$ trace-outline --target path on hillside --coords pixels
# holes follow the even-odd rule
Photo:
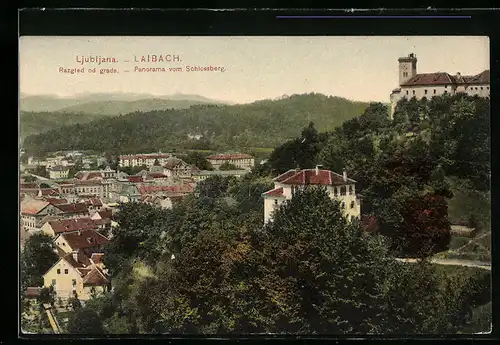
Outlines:
[[[473,267],[487,270],[491,270],[491,262],[483,262],[470,260],[452,259],[431,259],[430,262],[435,264],[444,265],[460,266]],[[419,261],[418,259],[408,258],[409,259],[401,258],[396,258],[397,261],[415,263]]]

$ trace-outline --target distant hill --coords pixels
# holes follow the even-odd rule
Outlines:
[[[147,112],[137,111],[127,115],[111,117],[103,117],[89,124],[79,124],[54,129],[42,134],[27,137],[23,146],[31,151],[54,151],[66,149],[92,149],[104,151],[114,149],[122,152],[181,149],[210,149],[223,150],[241,147],[274,147],[289,139],[298,136],[301,130],[312,120],[319,131],[330,131],[345,121],[360,115],[369,104],[364,102],[355,102],[343,98],[311,93],[312,94],[294,95],[274,100],[264,100],[248,104],[232,105],[197,105],[182,109],[155,110]],[[201,140],[191,139],[187,136],[195,134],[202,135]]]
[[[149,99],[142,99],[134,101],[124,101],[120,100],[102,101],[87,102],[82,104],[75,105],[60,109],[59,111],[65,113],[80,113],[98,115],[115,115],[126,114],[139,111],[142,112],[146,112],[155,110],[176,109],[184,109],[192,106],[207,103],[217,104],[212,102],[196,100],[176,100],[151,98]]]
[[[20,107],[21,111],[32,112],[42,112],[79,113],[109,115],[115,115],[137,111],[144,111],[173,108],[178,109],[186,108],[195,104],[227,104],[227,102],[218,101],[197,95],[187,95],[179,93],[172,95],[165,95],[161,96],[149,94],[131,93],[86,93],[80,94],[70,97],[61,97],[54,95],[28,95],[21,92]],[[150,100],[151,106],[147,105]],[[143,102],[138,104],[133,102]],[[161,99],[163,103],[159,102]]]

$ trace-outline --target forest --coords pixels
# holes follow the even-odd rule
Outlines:
[[[267,100],[241,105],[197,105],[184,109],[157,110],[148,112],[136,112],[125,115],[100,118],[90,123],[76,124],[56,127],[42,133],[28,136],[23,143],[23,148],[28,152],[35,155],[45,152],[76,149],[81,150],[113,151],[121,153],[150,152],[193,149],[212,150],[243,150],[252,147],[274,147],[289,139],[294,138],[309,121],[314,121],[318,129],[322,131],[331,130],[346,120],[361,114],[368,105],[367,103],[355,102],[341,98],[314,94],[294,95],[276,100]],[[24,124],[23,116],[21,116],[21,128],[29,128],[28,123]],[[188,135],[203,135],[201,139],[190,139]]]
[[[241,179],[213,177],[198,184],[196,192],[168,211],[137,203],[122,204],[115,220],[120,224],[106,250],[105,263],[112,277],[113,290],[71,310],[67,327],[68,333],[113,334],[216,334],[269,333],[298,334],[451,334],[489,331],[491,320],[491,277],[489,271],[435,265],[430,262],[431,255],[448,250],[451,242],[450,222],[473,223],[483,231],[490,230],[490,209],[484,209],[478,214],[465,209],[459,211],[460,219],[450,219],[450,201],[455,198],[451,181],[461,181],[478,193],[490,194],[490,170],[489,101],[481,98],[458,95],[399,102],[393,121],[387,119],[388,108],[380,103],[371,103],[361,115],[344,121],[338,128],[319,132],[313,122],[305,126],[299,136],[276,147],[268,161]],[[348,222],[342,215],[338,203],[321,190],[307,188],[277,210],[273,222],[263,225],[263,203],[261,194],[273,187],[272,177],[291,168],[312,168],[318,164],[337,172],[345,168],[349,176],[357,181],[356,190],[363,198],[363,221]],[[25,255],[48,255],[51,243],[39,239]],[[41,269],[24,264],[26,285],[36,280]],[[396,257],[419,258],[418,263],[412,264],[396,261]],[[26,263],[42,262],[25,257]]]

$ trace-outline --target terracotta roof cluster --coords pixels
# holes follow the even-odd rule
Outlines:
[[[102,269],[97,266],[95,266],[84,276],[83,281],[84,286],[102,286],[107,285],[109,281],[107,276],[103,271]]]
[[[91,229],[74,232],[66,233],[62,233],[61,235],[68,244],[73,250],[91,248],[95,247],[109,243],[109,239],[104,236],[98,232]]]
[[[134,155],[122,155],[120,156],[120,160],[124,160],[143,159],[155,159],[168,158],[172,155],[168,154],[138,154]]]
[[[413,76],[408,80],[400,86],[409,86],[432,85],[452,85],[485,84],[490,84],[490,71],[486,70],[474,76],[462,76],[458,74],[454,76],[446,72],[426,73],[417,74]]]
[[[82,198],[81,202],[85,204],[87,207],[92,206],[101,207],[103,206],[102,202],[100,198]]]
[[[92,253],[91,258],[92,262],[97,265],[99,264],[103,264],[104,254],[105,253]]]
[[[156,172],[149,172],[148,174],[147,172],[146,178],[154,178],[152,179],[159,178],[167,178],[168,176],[162,173]]]
[[[334,172],[328,170],[316,169],[307,169],[303,170],[291,170],[281,175],[273,180],[282,184],[297,185],[305,185],[309,184],[314,185],[343,185],[349,183],[356,183],[356,181],[352,179],[348,178],[344,179],[343,175],[338,174]]]
[[[21,182],[20,187],[21,190],[26,189],[36,189],[38,188],[38,184],[34,183],[22,183]]]
[[[88,211],[87,205],[83,203],[71,203],[67,204],[61,204],[53,205],[65,213],[87,213]]]
[[[80,230],[80,231],[84,230],[95,229],[97,226],[96,222],[90,218],[79,218],[75,219],[71,219],[57,220],[47,221],[53,230],[57,234],[61,233],[74,232]]]
[[[102,210],[97,211],[97,214],[103,219],[111,219],[112,217],[112,209],[107,208]]]
[[[215,154],[217,155],[212,155],[207,157],[206,159],[209,160],[229,160],[246,159],[250,159],[254,158],[250,155],[246,154]]]

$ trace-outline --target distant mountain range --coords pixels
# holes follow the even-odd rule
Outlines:
[[[125,114],[138,111],[146,111],[170,109],[183,109],[188,108],[193,105],[208,104],[231,104],[228,102],[210,99],[202,96],[178,93],[177,94],[160,96],[151,94],[131,93],[88,93],[80,94],[70,97],[62,97],[55,95],[28,95],[21,92],[20,106],[20,110],[24,112],[47,112],[70,113],[80,113],[92,115],[116,115]]]

